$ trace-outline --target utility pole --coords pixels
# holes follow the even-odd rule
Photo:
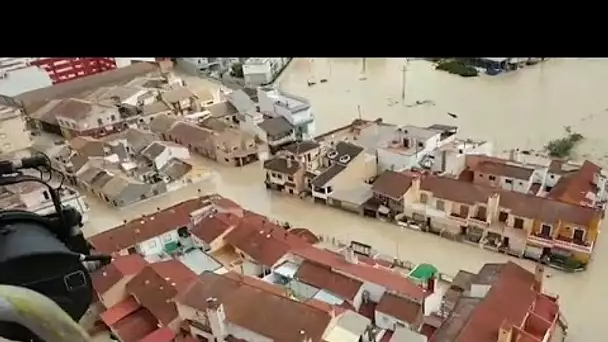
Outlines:
[[[406,100],[405,99],[406,81],[406,69],[407,71],[405,64],[402,68],[402,95],[401,93],[402,101]]]

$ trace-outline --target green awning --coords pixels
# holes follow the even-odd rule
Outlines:
[[[438,269],[434,266],[430,264],[420,264],[415,267],[415,269],[408,276],[412,278],[419,281],[426,281],[436,276],[438,272]]]
[[[167,253],[171,253],[175,251],[179,248],[178,243],[179,242],[168,242],[170,243],[165,243],[164,248]]]

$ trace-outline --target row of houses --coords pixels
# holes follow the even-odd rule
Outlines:
[[[182,187],[200,180],[204,175],[189,163],[190,154],[187,148],[170,142],[160,141],[151,133],[135,128],[130,128],[119,133],[106,136],[100,140],[83,135],[70,140],[67,144],[51,145],[36,144],[34,147],[47,154],[51,159],[56,171],[62,173],[69,185],[76,186],[93,195],[112,206],[121,208]]]
[[[84,88],[77,92],[69,92],[63,96],[41,100],[42,104],[28,108],[28,117],[32,122],[33,126],[49,132],[63,135],[68,140],[78,136],[89,136],[98,138],[121,131],[129,127],[139,127],[144,128],[157,116],[163,114],[170,114],[181,115],[199,111],[203,106],[213,104],[215,100],[213,95],[206,89],[190,87],[180,78],[169,72],[161,72],[156,69],[146,74],[121,80],[116,82],[98,86],[92,76],[83,79],[91,78],[92,85]]]
[[[268,153],[273,153],[285,145],[298,140],[310,138],[314,133],[314,116],[309,102],[305,99],[294,95],[286,94],[276,89],[266,88],[239,90],[225,94],[226,100],[203,108],[200,112],[185,116],[167,115],[158,116],[150,126],[150,130],[164,140],[172,141],[187,147],[192,151],[213,160],[227,165],[242,166],[258,160],[267,158]]]
[[[90,238],[90,243],[96,251],[115,255],[114,262],[91,276],[102,307],[101,319],[118,340],[125,342],[148,341],[298,341],[352,342],[467,341],[562,341],[567,331],[559,310],[558,298],[542,293],[543,271],[542,265],[533,273],[513,263],[485,265],[477,275],[462,271],[448,289],[440,289],[432,272],[421,284],[412,274],[404,274],[388,262],[358,253],[351,246],[338,252],[323,249],[314,235],[305,229],[288,229],[271,219],[249,211],[228,199],[215,195],[209,195],[187,201],[132,221]],[[184,258],[194,250],[207,256],[220,265],[211,267],[206,259]],[[492,311],[492,319],[487,318],[487,311]]]
[[[581,165],[573,165],[559,161],[548,161],[544,164],[524,163],[519,160],[521,156],[514,150],[509,160],[491,157],[491,145],[487,143],[455,139],[456,128],[438,125],[423,128],[411,126],[400,127],[383,123],[357,120],[350,125],[312,140],[296,142],[283,147],[264,163],[266,187],[365,215],[396,222],[402,225],[424,230],[448,238],[475,244],[488,249],[535,259],[548,258],[561,267],[572,269],[584,268],[591,258],[608,196],[606,189],[606,177],[602,175],[600,167],[588,161]]]

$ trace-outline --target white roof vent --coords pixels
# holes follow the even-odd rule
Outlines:
[[[344,163],[348,163],[351,159],[350,155],[342,155],[341,157],[340,155],[339,162]]]
[[[327,153],[327,157],[330,159],[333,159],[337,157],[338,156],[338,152],[335,150],[331,150]]]

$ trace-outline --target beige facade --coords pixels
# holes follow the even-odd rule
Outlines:
[[[265,183],[267,188],[276,190],[292,194],[297,195],[306,190],[307,187],[304,179],[305,171],[304,167],[298,162],[289,158],[276,157],[270,160],[269,160],[264,163],[265,175]]]
[[[376,174],[377,170],[375,158],[371,155],[364,152],[356,156],[353,160],[349,162],[345,169],[326,184],[334,189],[348,189],[354,184],[361,183],[373,178]]]
[[[27,129],[24,117],[19,109],[8,107],[0,106],[0,154],[4,154],[26,149],[32,146],[32,141],[30,133]]]

